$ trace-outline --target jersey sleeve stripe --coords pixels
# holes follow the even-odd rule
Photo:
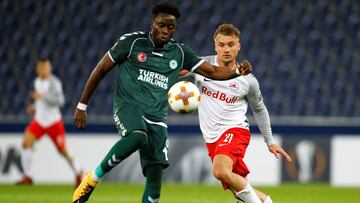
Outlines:
[[[178,44],[176,44],[179,48],[182,54],[182,58],[181,67],[183,67],[184,61],[184,52],[182,48],[180,48],[182,47],[178,45]]]
[[[143,39],[147,40],[147,38],[139,38],[135,39],[132,43],[129,51],[129,54],[127,56],[128,59],[131,55],[131,53],[133,49],[134,45],[137,40]]]
[[[196,69],[203,63],[206,61],[203,59],[199,61],[196,65],[192,67],[191,72],[194,72],[195,70]]]
[[[109,57],[113,63],[116,63],[112,56],[111,55],[110,51],[107,52],[107,53]]]

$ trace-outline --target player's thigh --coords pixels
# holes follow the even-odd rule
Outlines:
[[[146,144],[139,150],[140,156],[140,160],[143,172],[146,168],[147,167],[153,165],[162,165],[164,169],[165,168],[169,166],[168,158],[168,154],[169,142],[168,137],[167,128],[164,127],[159,125],[151,124],[147,124],[148,135],[148,139]]]
[[[62,154],[66,152],[66,144],[65,129],[63,121],[62,120],[52,125],[46,129],[46,133],[47,133],[50,139],[51,139],[55,146],[61,154]]]
[[[222,134],[219,140],[217,141],[216,146],[215,153],[215,157],[220,154],[228,156],[232,161],[232,166],[233,172],[238,174],[244,177],[246,177],[249,172],[250,172],[247,167],[244,161],[243,161],[250,139],[250,134],[248,130],[239,128],[231,128]]]
[[[114,119],[115,125],[118,131],[119,135],[124,136],[126,136],[131,132],[135,130],[141,130],[147,132],[147,129],[146,124],[143,118],[142,113],[139,109],[134,106],[130,104],[124,103],[115,111],[114,115]]]
[[[36,140],[40,139],[45,132],[45,130],[39,123],[34,120],[32,120],[28,125],[25,130],[23,140],[23,147],[26,148],[31,147]]]
[[[216,173],[223,173],[227,171],[232,171],[233,167],[233,161],[232,157],[229,156],[224,154],[216,154],[213,161],[213,172]]]

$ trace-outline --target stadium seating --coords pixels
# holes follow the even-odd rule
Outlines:
[[[222,23],[233,23],[241,29],[242,50],[239,59],[248,58],[254,68],[254,73],[260,82],[263,95],[271,115],[286,116],[342,116],[351,117],[360,116],[360,1],[345,0],[339,1],[260,1],[236,1],[225,0],[221,1],[178,1],[183,13],[174,39],[185,43],[191,47],[200,55],[214,54],[212,36],[217,26]],[[118,37],[127,32],[149,29],[150,9],[154,2],[137,0],[133,1],[83,1],[79,0],[65,1],[21,1],[3,0],[0,4],[0,72],[1,76],[0,87],[0,117],[5,118],[24,114],[27,98],[35,75],[34,68],[37,57],[49,57],[52,61],[55,73],[62,80],[66,98],[66,103],[62,112],[66,115],[70,115],[79,98],[86,80],[99,59],[116,41]],[[97,90],[90,103],[91,111],[97,115],[112,115],[114,81],[116,70],[110,73]]]

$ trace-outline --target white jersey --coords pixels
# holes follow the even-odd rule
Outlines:
[[[274,143],[271,130],[269,115],[263,101],[259,87],[259,83],[252,73],[245,76],[240,76],[229,80],[219,81],[209,79],[201,75],[195,74],[195,82],[198,86],[201,93],[201,101],[198,108],[200,128],[206,143],[213,143],[217,141],[224,132],[230,128],[238,127],[239,128],[249,129],[249,124],[246,115],[248,104],[251,106],[256,120],[262,134],[268,146]],[[217,65],[216,60],[216,56],[209,56],[203,58],[211,64]]]
[[[64,103],[64,98],[62,86],[61,82],[56,76],[52,75],[46,79],[42,79],[38,77],[35,79],[34,86],[35,90],[41,95],[41,98],[35,101],[35,114],[34,118],[43,128],[48,127],[57,122],[61,120],[61,115],[60,108]]]

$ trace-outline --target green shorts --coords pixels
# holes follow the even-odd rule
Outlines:
[[[115,124],[117,129],[120,135],[125,136],[132,136],[128,134],[135,130],[141,130],[147,132],[147,140],[146,144],[139,149],[141,166],[142,166],[143,173],[148,166],[155,165],[162,165],[164,169],[169,166],[168,159],[168,151],[169,143],[168,138],[167,127],[161,125],[155,124],[151,124],[145,121],[143,114],[139,109],[131,105],[124,105],[118,109],[114,115]]]

